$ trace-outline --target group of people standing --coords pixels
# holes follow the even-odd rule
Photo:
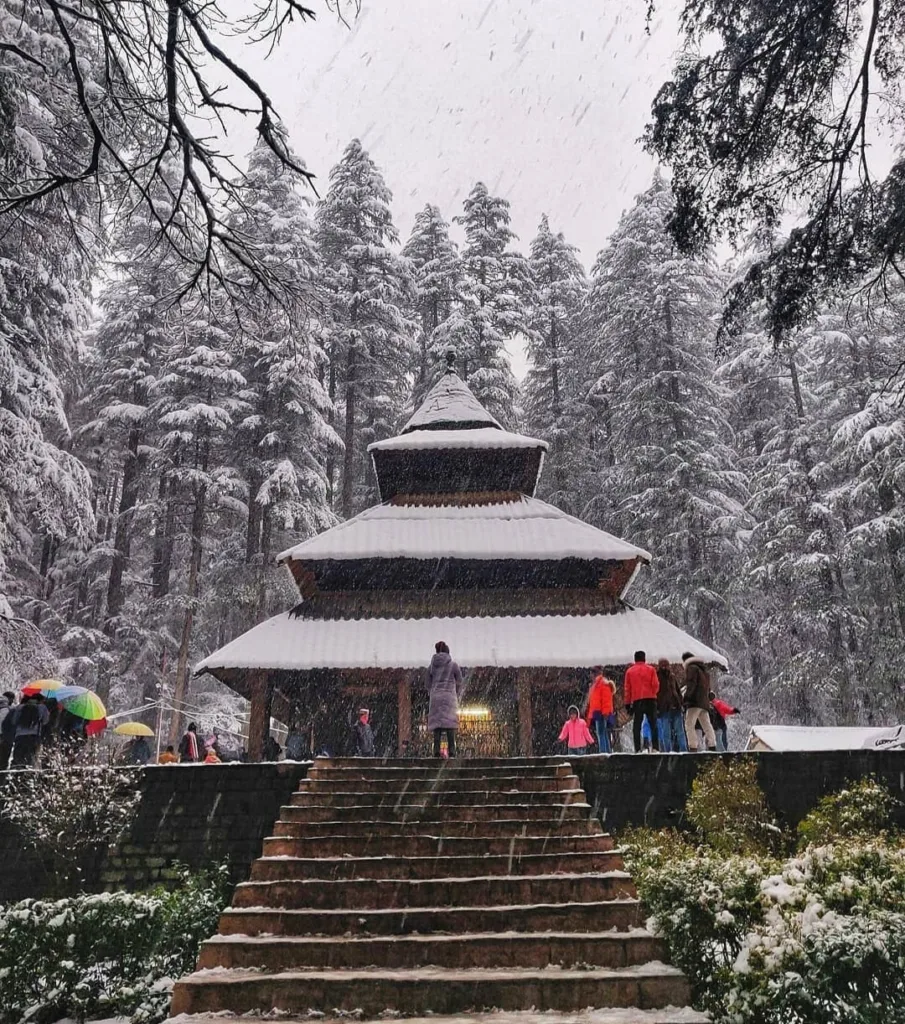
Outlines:
[[[13,767],[30,767],[38,764],[42,750],[51,748],[61,742],[76,750],[85,740],[85,721],[71,714],[52,697],[46,697],[41,693],[23,693],[18,703],[14,691],[5,691],[0,698],[0,771]]]
[[[739,709],[717,699],[711,688],[710,676],[705,663],[689,652],[683,653],[684,678],[680,680],[667,659],[660,659],[656,667],[647,662],[645,651],[637,651],[624,679],[623,696],[626,711],[631,715],[634,750],[638,753],[648,747],[663,752],[696,752],[699,747],[699,730],[708,750],[728,749],[726,717],[739,713]],[[566,744],[571,754],[585,753],[595,740],[601,753],[613,752],[618,728],[615,711],[616,683],[598,669],[587,699],[584,719],[580,717],[577,705],[569,707],[569,717],[558,738]]]

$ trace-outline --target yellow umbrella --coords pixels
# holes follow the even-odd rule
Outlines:
[[[113,731],[116,734],[124,736],[142,736],[149,737],[154,735],[153,730],[144,723],[134,722],[125,722],[115,727]]]

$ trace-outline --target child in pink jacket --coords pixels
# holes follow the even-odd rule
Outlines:
[[[569,755],[577,756],[586,754],[588,746],[593,744],[594,740],[585,720],[579,716],[579,709],[573,705],[568,708],[569,718],[565,723],[559,736],[559,740],[567,744]]]

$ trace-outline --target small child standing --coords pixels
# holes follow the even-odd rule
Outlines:
[[[559,736],[559,740],[567,744],[569,754],[577,756],[586,754],[588,746],[593,744],[594,739],[585,720],[580,717],[578,707],[573,705],[568,708],[569,718],[565,723]]]

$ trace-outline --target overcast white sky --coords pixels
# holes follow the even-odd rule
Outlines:
[[[638,144],[656,88],[668,75],[677,42],[674,20],[663,14],[676,6],[673,0],[662,0],[650,36],[645,31],[645,3],[616,0],[363,0],[361,13],[346,27],[318,0],[322,13],[316,23],[292,27],[268,60],[259,50],[246,55],[273,97],[288,126],[293,144],[325,189],[329,171],[350,139],[359,136],[382,170],[394,196],[394,216],[404,241],[421,206],[436,202],[448,220],[461,211],[461,202],[476,179],[510,200],[520,248],[527,249],[542,213],[578,247],[589,265],[626,206],[648,184],[654,165]],[[251,147],[251,127],[234,137],[238,156]]]

